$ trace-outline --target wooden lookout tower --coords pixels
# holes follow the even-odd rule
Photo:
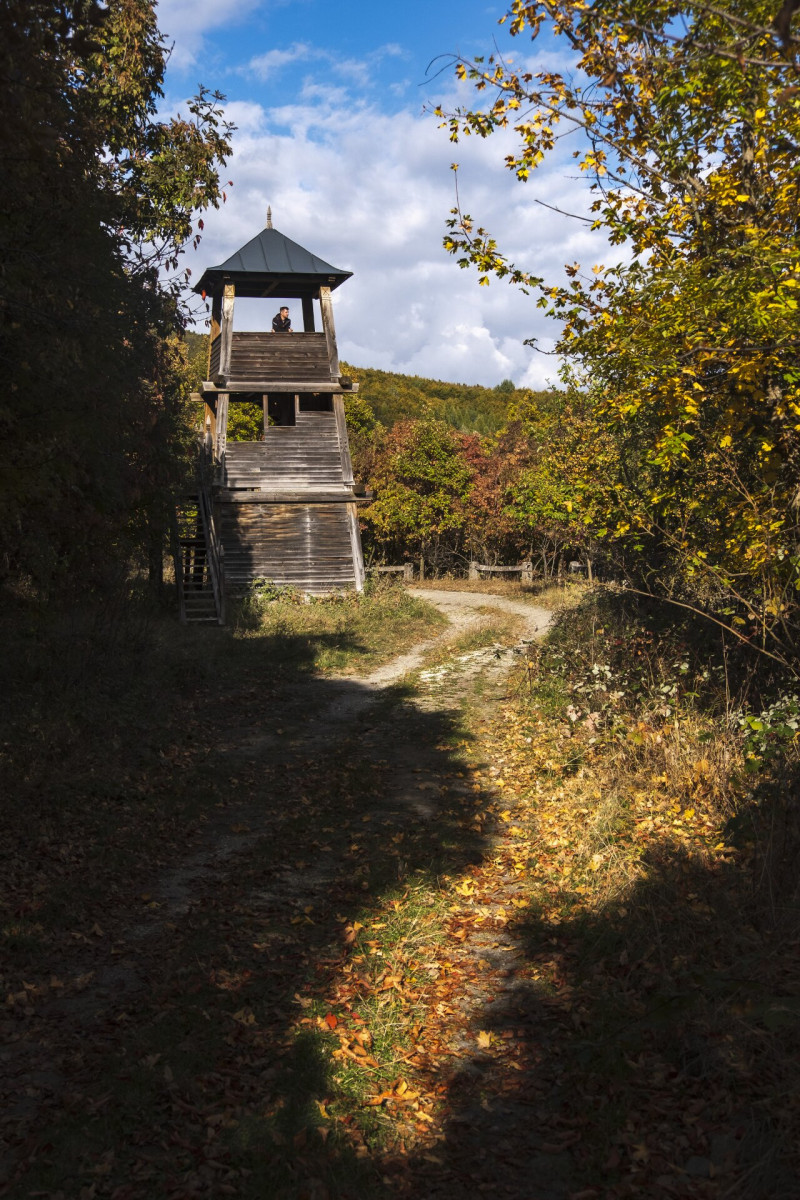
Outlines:
[[[340,374],[331,293],[353,273],[335,268],[274,228],[268,211],[267,227],[219,266],[207,269],[194,290],[211,298],[211,333],[207,378],[202,385],[205,419],[205,450],[211,481],[199,494],[193,540],[199,559],[184,545],[182,615],[223,621],[224,594],[241,594],[259,577],[312,594],[363,588],[364,571],[343,396],[358,387]],[[244,401],[257,402],[263,407],[263,434],[258,442],[227,441],[230,406]],[[263,300],[263,332],[234,331],[235,298]],[[273,317],[283,305],[290,307],[294,332],[273,332]],[[197,590],[207,594],[205,609],[198,601]],[[192,579],[204,582],[193,594]]]

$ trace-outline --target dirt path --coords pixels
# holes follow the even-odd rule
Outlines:
[[[443,632],[438,639],[418,645],[408,652],[382,667],[362,681],[368,686],[385,685],[393,682],[420,666],[429,652],[438,644],[445,643],[479,623],[482,613],[492,609],[511,614],[522,619],[524,626],[523,638],[528,641],[545,635],[552,616],[548,610],[504,597],[475,593],[425,589],[410,589],[411,594],[434,605],[448,617],[451,626]]]
[[[387,972],[370,975],[348,948],[361,928],[384,929],[413,895],[434,906],[435,881],[478,868],[487,854],[502,851],[504,828],[480,815],[497,798],[493,785],[477,781],[460,748],[476,737],[463,706],[477,695],[484,710],[501,700],[513,654],[547,630],[548,611],[493,595],[419,590],[416,594],[441,608],[452,621],[445,633],[363,678],[294,678],[266,696],[244,681],[224,718],[215,704],[202,757],[183,766],[219,786],[220,802],[179,862],[165,863],[142,895],[103,917],[53,964],[52,978],[10,1002],[16,1033],[2,1056],[9,1177],[0,1195],[144,1199],[229,1194],[247,1197],[473,1196],[474,1190],[542,1200],[567,1196],[570,1167],[563,1139],[541,1152],[544,1134],[529,1127],[533,1100],[517,1086],[499,1109],[485,1099],[506,1085],[490,1078],[499,1060],[474,1047],[492,1005],[525,1007],[513,966],[519,952],[497,916],[518,892],[513,869],[487,905],[480,927],[466,926],[441,964],[441,952],[421,941],[400,992],[397,1043],[377,1048]],[[327,1115],[337,1088],[364,1089],[388,1060],[428,1081],[425,1102],[367,1105],[368,1122]],[[454,655],[421,674],[414,691],[402,683],[429,655],[485,619],[495,609],[523,620],[520,647],[493,646]],[[307,1062],[298,1057],[306,1015],[330,1008],[327,1029],[366,1029],[365,1011],[374,1013],[368,1040],[340,1043],[359,1071],[357,1084],[335,1075],[329,1047],[314,1044]],[[454,1002],[444,1002],[443,979],[456,971],[471,981]],[[430,1018],[430,1040],[400,1030],[410,1012],[417,1030]],[[542,1181],[530,1192],[531,1162]],[[374,1048],[373,1067],[364,1061],[364,1046]],[[504,1191],[494,1191],[501,1160]],[[503,1129],[501,1158],[493,1144]]]

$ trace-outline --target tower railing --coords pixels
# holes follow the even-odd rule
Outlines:
[[[225,595],[224,550],[216,525],[211,497],[210,487],[201,476],[198,482],[198,505],[206,543],[209,578],[212,586],[219,624],[225,624]]]

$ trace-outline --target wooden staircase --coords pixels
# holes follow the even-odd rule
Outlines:
[[[223,486],[230,489],[253,489],[278,493],[298,489],[304,491],[326,489],[344,494],[347,490],[343,481],[343,468],[339,435],[335,414],[299,412],[295,426],[287,427],[272,426],[266,429],[263,441],[256,443],[227,442]]]
[[[199,487],[197,491],[186,495],[176,504],[175,523],[173,531],[173,552],[181,621],[186,622],[224,624],[224,591],[222,551],[215,534],[209,501],[205,488]]]

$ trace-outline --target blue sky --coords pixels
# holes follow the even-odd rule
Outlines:
[[[586,267],[603,258],[603,246],[587,226],[558,217],[535,200],[585,212],[587,198],[566,147],[524,186],[502,167],[511,144],[498,137],[453,145],[425,106],[472,101],[472,95],[438,56],[489,54],[497,45],[519,65],[555,51],[509,35],[497,22],[504,8],[481,0],[411,0],[386,7],[342,0],[160,0],[159,26],[174,45],[166,82],[166,105],[176,110],[199,83],[226,93],[228,114],[238,127],[226,176],[233,181],[225,207],[205,218],[205,233],[198,252],[186,256],[195,278],[257,234],[271,204],[275,227],[330,262],[355,273],[334,295],[341,357],[353,364],[461,382],[494,384],[511,377],[517,385],[542,386],[556,377],[556,360],[522,345],[532,334],[546,350],[555,332],[530,299],[500,281],[480,288],[474,271],[462,271],[442,247],[445,223],[455,199],[452,161],[458,161],[462,205],[492,231],[512,259],[536,273],[559,277],[565,262],[581,261]],[[252,302],[237,304],[236,328],[264,328],[273,314]]]

